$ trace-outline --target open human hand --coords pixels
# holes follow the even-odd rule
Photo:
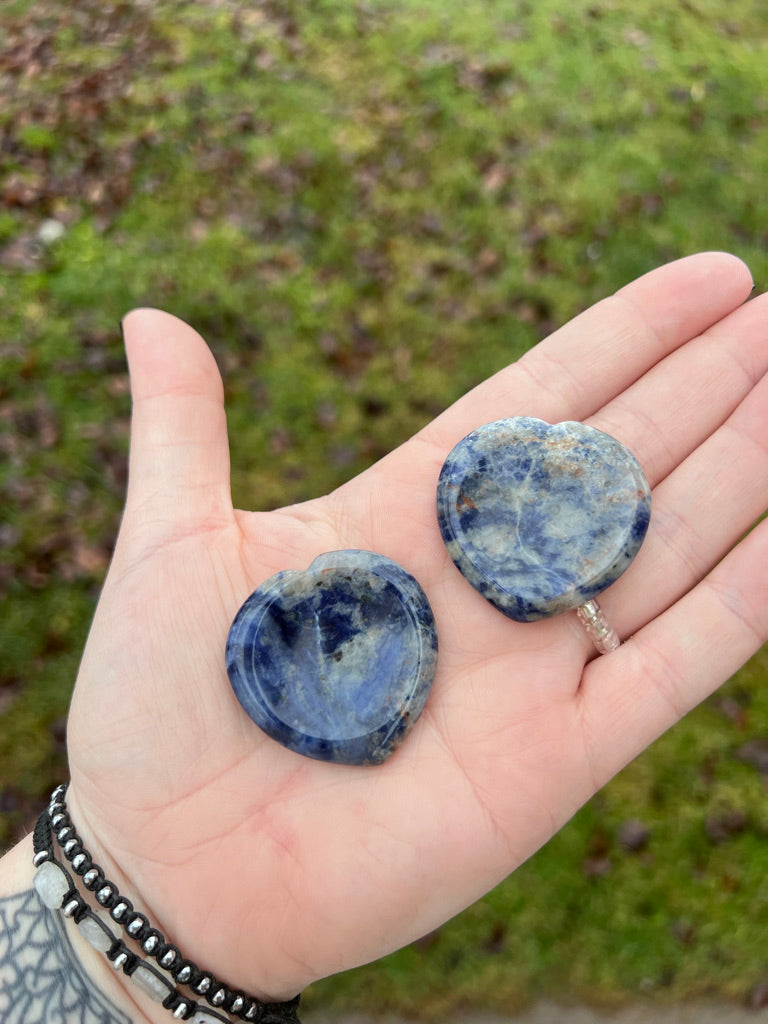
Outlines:
[[[134,405],[128,497],[117,546],[86,648],[69,718],[71,816],[96,860],[184,953],[234,984],[272,998],[287,998],[315,979],[370,961],[428,931],[482,895],[537,849],[614,773],[734,672],[768,636],[768,521],[743,536],[768,505],[768,296],[743,304],[753,284],[743,263],[724,254],[701,254],[658,269],[593,307],[466,396],[380,463],[326,497],[270,513],[233,510],[222,384],[203,339],[181,321],[154,310],[135,310],[124,323]],[[598,658],[573,613],[533,624],[517,624],[497,612],[460,575],[446,553],[435,518],[435,488],[441,465],[455,442],[481,423],[521,414],[555,422],[580,419],[616,437],[637,456],[653,488],[653,515],[646,542],[626,574],[600,597],[608,618],[627,643],[608,656]],[[244,715],[227,681],[223,649],[231,620],[248,593],[279,569],[304,569],[321,552],[345,548],[363,548],[394,558],[420,581],[434,610],[440,642],[436,680],[423,714],[401,747],[381,767],[352,767],[307,760],[270,740]]]

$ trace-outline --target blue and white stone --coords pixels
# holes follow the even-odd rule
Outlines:
[[[359,549],[324,553],[305,571],[283,571],[272,577],[251,594],[237,614],[227,639],[226,662],[231,685],[244,710],[268,735],[291,750],[316,759],[354,765],[380,764],[396,749],[423,710],[435,674],[437,654],[437,637],[432,610],[418,582],[398,564],[380,555]]]
[[[575,421],[550,425],[536,418],[520,417],[485,424],[467,435],[449,454],[438,479],[437,504],[439,528],[452,559],[465,578],[494,606],[516,621],[529,622],[562,613],[590,601],[619,578],[636,556],[650,523],[650,487],[637,460],[622,444],[603,432]]]

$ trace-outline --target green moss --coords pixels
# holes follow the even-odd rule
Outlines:
[[[665,7],[644,1],[404,0],[248,5],[5,0],[4,27],[10,42],[0,113],[8,161],[0,180],[7,201],[0,217],[2,344],[0,493],[8,542],[0,551],[0,595],[9,598],[0,628],[0,793],[5,794],[1,841],[9,841],[31,807],[63,770],[60,723],[115,532],[124,488],[129,405],[118,323],[132,305],[160,305],[190,320],[210,341],[225,376],[236,501],[244,507],[270,508],[331,489],[398,444],[449,403],[592,302],[663,261],[705,248],[729,249],[747,260],[761,289],[768,278],[765,18],[753,0],[705,0]],[[636,996],[743,995],[766,974],[763,957],[767,815],[762,775],[737,752],[768,729],[768,654],[762,652],[730,684],[629,767],[542,851],[498,889],[429,939],[372,966],[315,987],[307,1001],[351,1008],[376,1006],[435,1018],[468,1004],[508,1010],[541,993],[608,1002]],[[650,831],[646,847],[632,854],[617,837],[631,818]],[[51,216],[66,228],[62,238],[46,248],[36,233]],[[12,55],[35,32],[37,64]]]

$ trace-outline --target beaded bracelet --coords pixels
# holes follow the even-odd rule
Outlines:
[[[45,811],[38,821],[34,834],[36,875],[34,881],[34,886],[41,900],[49,909],[60,910],[65,917],[72,918],[83,938],[96,950],[105,954],[115,970],[122,970],[141,991],[170,1011],[174,1019],[185,1020],[192,1018],[192,1024],[230,1024],[227,1019],[215,1012],[201,1011],[194,1000],[185,998],[155,967],[132,952],[90,908],[76,889],[72,876],[54,855],[51,839],[50,819]]]
[[[121,896],[116,885],[105,878],[103,870],[95,864],[72,825],[65,802],[66,784],[56,789],[35,830],[35,864],[38,868],[49,860],[60,873],[55,890],[57,894],[66,881],[72,882],[71,875],[54,859],[52,835],[87,890],[94,893],[95,899],[140,947],[143,952],[157,961],[161,972],[146,960],[130,951],[90,909],[73,884],[69,885],[57,908],[78,922],[88,921],[84,935],[98,939],[96,930],[107,932],[113,941],[109,950],[103,949],[114,966],[134,980],[138,970],[140,988],[155,985],[156,998],[178,1019],[187,1020],[196,1012],[195,1024],[226,1021],[219,1013],[199,1010],[196,1001],[180,995],[163,975],[170,975],[174,982],[185,986],[204,999],[215,1011],[220,1010],[253,1024],[300,1024],[297,1013],[300,996],[286,1002],[266,1003],[239,990],[233,990],[183,956],[177,948],[165,940],[161,932],[151,926],[146,916],[134,910],[131,901]],[[100,940],[99,950],[106,941],[106,936]]]

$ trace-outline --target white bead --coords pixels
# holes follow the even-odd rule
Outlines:
[[[157,1002],[161,1002],[165,999],[173,992],[173,988],[146,966],[139,964],[131,975],[131,979],[136,985],[140,989],[151,998]]]
[[[63,870],[50,860],[41,864],[37,871],[33,881],[34,886],[42,902],[50,909],[59,909],[65,895],[70,889],[70,883]]]
[[[100,952],[107,953],[114,942],[115,936],[90,916],[86,916],[78,923],[78,928],[81,934],[91,946]]]

